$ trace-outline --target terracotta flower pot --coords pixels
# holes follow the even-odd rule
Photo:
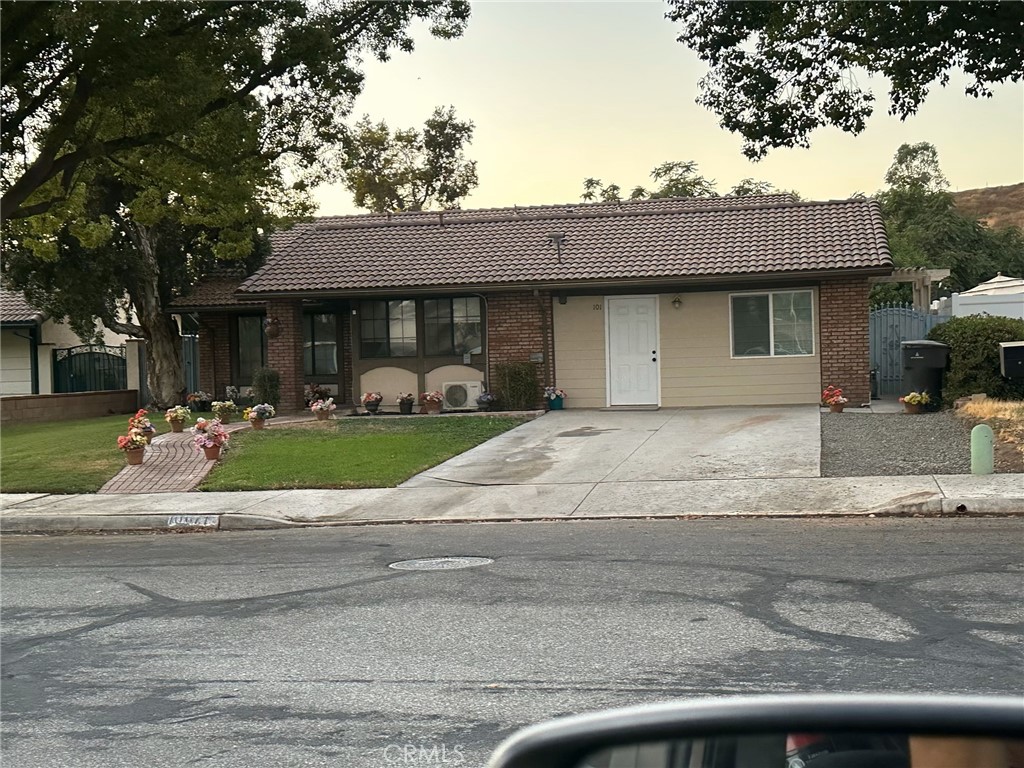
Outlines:
[[[422,405],[422,412],[428,414],[440,414],[442,406],[442,403],[433,401],[425,401]]]
[[[140,465],[143,463],[145,448],[138,448],[135,449],[124,451],[127,465]]]
[[[846,404],[839,403],[835,403],[829,405],[830,412],[835,413],[842,413]]]
[[[918,404],[904,403],[905,413],[910,414],[918,414],[922,412],[922,405]]]
[[[231,414],[225,414],[221,416],[214,416],[221,421],[222,424],[230,424]]]
[[[183,424],[184,424],[182,420],[173,420],[169,422],[173,433],[183,433]]]
[[[221,445],[214,445],[212,446],[204,446],[203,449],[207,460],[218,460],[220,456],[221,450]]]
[[[265,419],[251,419],[250,422],[251,425],[254,430],[263,430],[265,426]]]
[[[328,420],[332,412],[323,410],[319,410],[314,412],[317,420],[320,421]]]
[[[147,445],[151,443],[153,438],[157,432],[153,431],[144,431],[143,434],[146,440]]]

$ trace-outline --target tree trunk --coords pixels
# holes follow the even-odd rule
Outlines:
[[[147,381],[150,392],[151,404],[161,409],[182,403],[182,391],[185,387],[181,353],[181,341],[177,325],[171,316],[165,312],[161,301],[159,288],[160,268],[156,254],[156,235],[155,230],[133,222],[128,227],[140,258],[141,269],[138,275],[129,282],[128,292],[146,343]]]

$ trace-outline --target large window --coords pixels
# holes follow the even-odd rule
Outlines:
[[[304,339],[303,343],[305,376],[312,377],[332,376],[337,374],[337,326],[335,314],[305,314],[303,318]]]
[[[424,301],[425,355],[432,356],[479,354],[482,350],[482,328],[480,306],[480,299],[475,297],[448,299],[433,299]]]
[[[262,316],[247,316],[237,317],[237,384],[251,383],[254,372],[265,365],[266,357],[266,338],[264,333]]]
[[[411,300],[397,301],[365,301],[360,303],[360,358],[395,357],[411,357],[417,355],[416,318],[415,302]]]
[[[739,294],[730,296],[733,357],[814,355],[814,344],[813,293],[808,290],[798,291],[785,291],[757,294]]]

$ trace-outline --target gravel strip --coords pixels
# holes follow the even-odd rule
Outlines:
[[[920,414],[891,414],[821,413],[821,475],[829,477],[882,476],[937,474],[970,474],[970,433],[965,425],[948,412]]]

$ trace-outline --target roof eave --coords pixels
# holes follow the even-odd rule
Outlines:
[[[236,291],[236,296],[252,301],[288,298],[336,297],[337,298],[388,294],[417,295],[447,293],[488,293],[527,290],[577,290],[583,287],[606,287],[627,288],[669,286],[681,288],[687,286],[712,286],[716,284],[734,285],[740,282],[759,283],[774,283],[798,280],[814,280],[836,278],[870,277],[890,274],[894,268],[889,266],[835,268],[828,270],[807,270],[764,273],[745,273],[675,277],[667,276],[640,278],[619,278],[563,280],[547,280],[495,283],[478,283],[413,286],[385,286],[365,288],[250,292]]]

